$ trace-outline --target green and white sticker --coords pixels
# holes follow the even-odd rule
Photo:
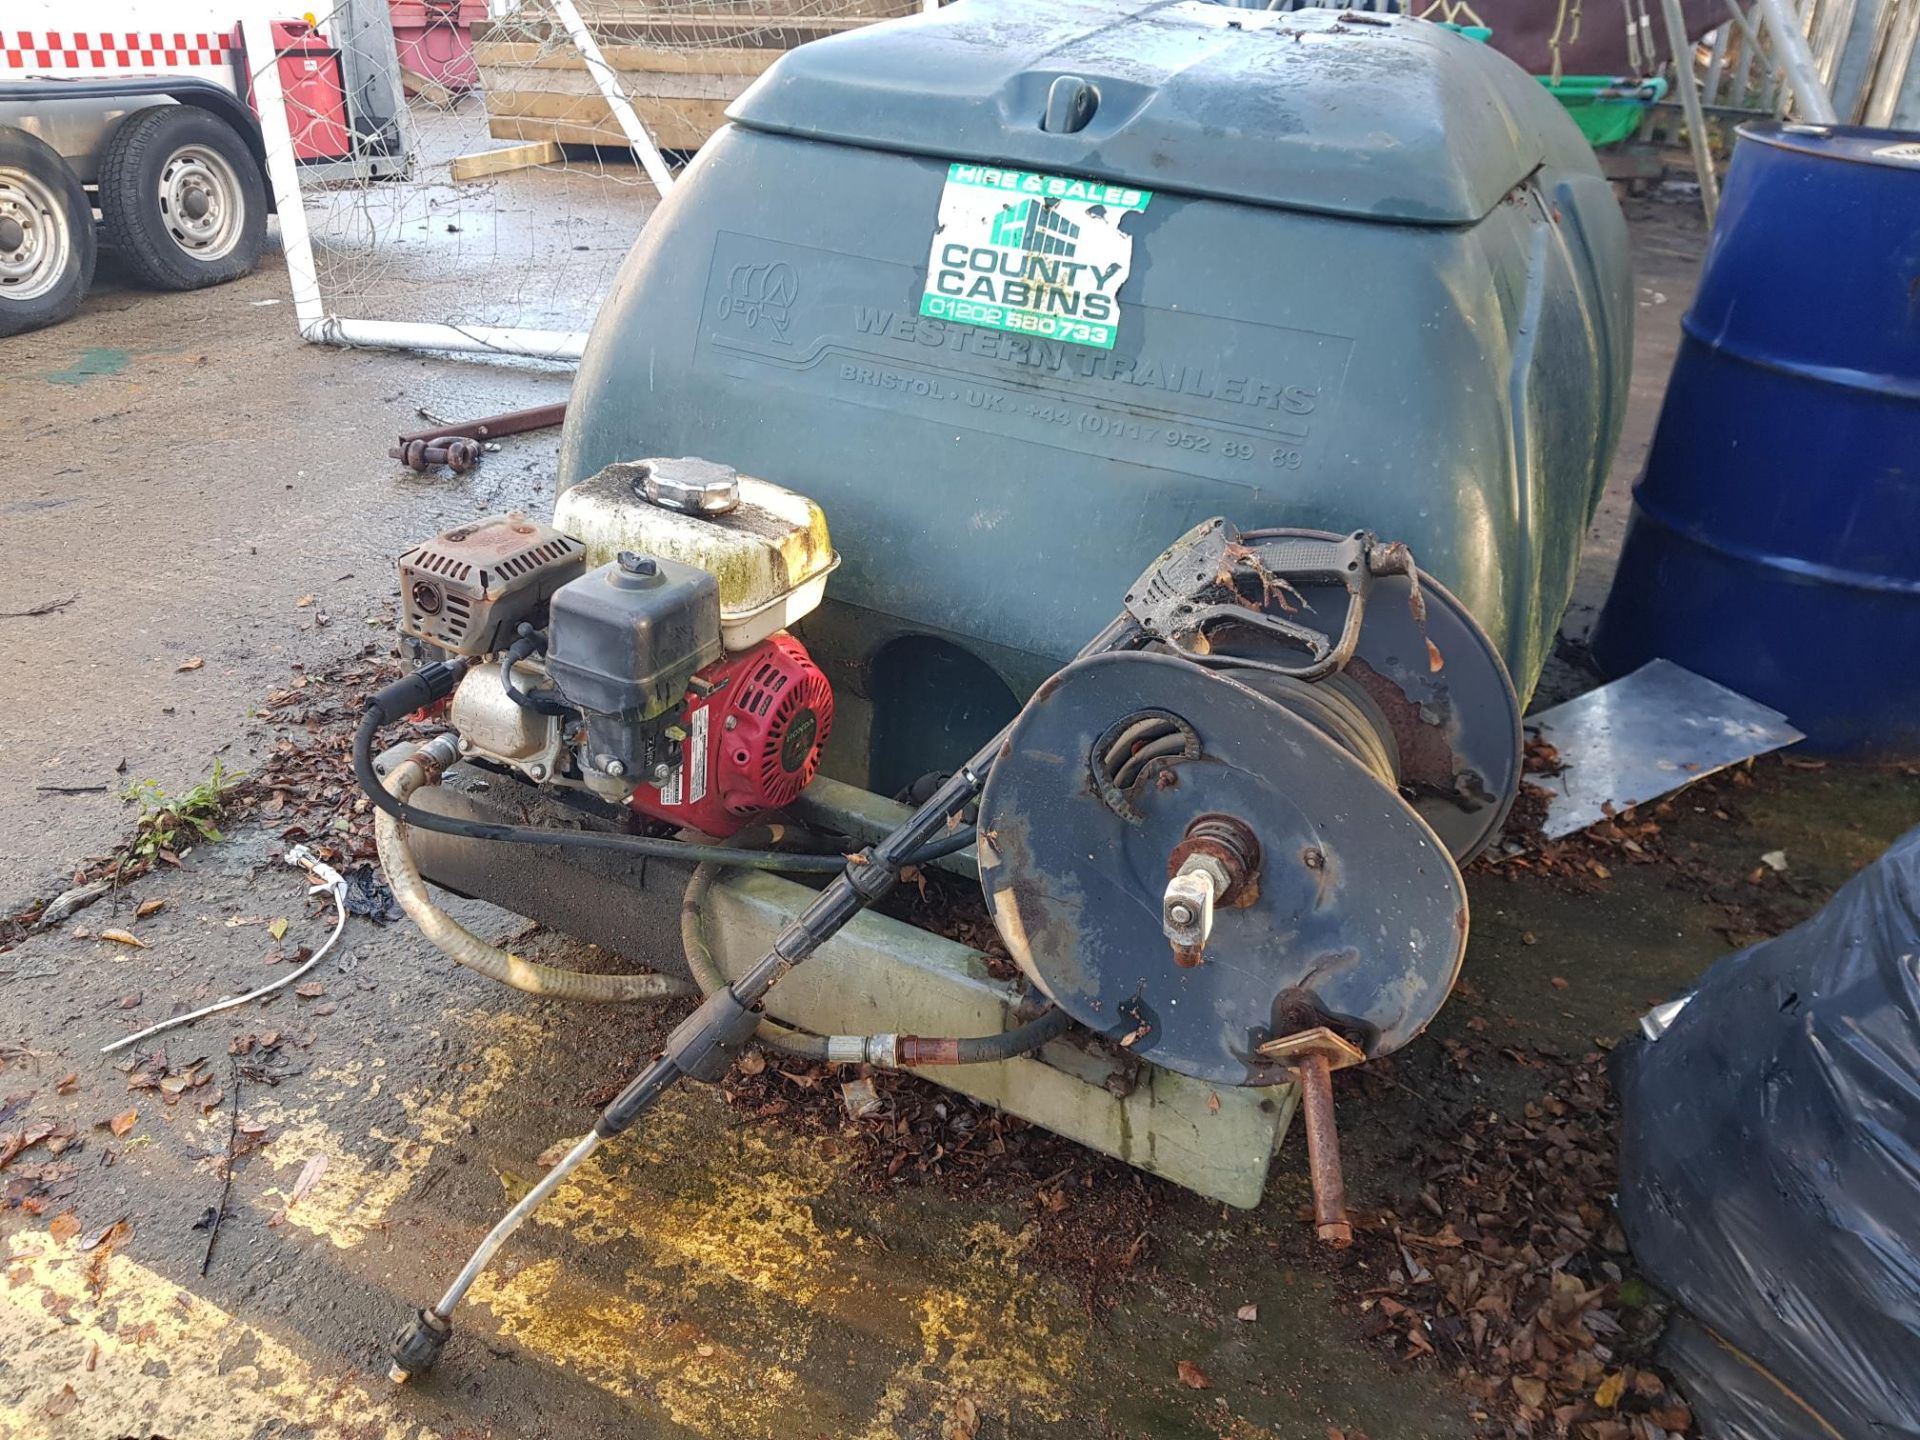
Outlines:
[[[1126,216],[1146,209],[1153,192],[1123,185],[977,164],[952,164],[942,194],[919,313],[923,316],[1111,350],[1120,318],[1119,291],[1130,273],[1133,239],[1121,226]]]

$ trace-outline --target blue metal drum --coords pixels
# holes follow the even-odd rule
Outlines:
[[[1617,577],[1593,639],[1597,662],[1616,675],[1661,655],[1783,711],[1819,750],[1887,754],[1920,753],[1920,136],[1852,127],[1765,123],[1741,128],[1718,221],[1634,507]]]

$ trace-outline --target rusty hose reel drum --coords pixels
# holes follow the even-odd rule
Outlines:
[[[1428,576],[1381,577],[1361,604],[1336,583],[1297,584],[1293,620],[1337,636],[1361,606],[1352,657],[1326,675],[1299,681],[1265,666],[1298,668],[1299,650],[1227,621],[1189,644],[1094,656],[1068,666],[1034,696],[1013,725],[982,796],[979,826],[983,890],[998,929],[1024,973],[1078,1022],[1155,1064],[1214,1084],[1269,1085],[1298,1077],[1301,1036],[1320,1031],[1336,1065],[1387,1054],[1420,1033],[1450,993],[1465,948],[1468,900],[1458,866],[1497,834],[1520,781],[1519,705],[1496,648],[1464,608]],[[1195,881],[1213,886],[1210,932],[1197,958],[1176,934]],[[1335,545],[1339,537],[1274,531],[1239,536],[1255,557],[1280,555],[1296,540]]]

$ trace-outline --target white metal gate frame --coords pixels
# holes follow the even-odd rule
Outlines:
[[[300,183],[301,175],[286,111],[278,57],[272,42],[274,10],[255,5],[241,22],[262,128],[268,181],[273,191],[298,332],[302,340],[319,344],[521,357],[576,363],[584,353],[588,331],[359,318],[330,314],[321,286]],[[638,162],[663,198],[676,183],[668,165],[624,91],[573,0],[549,0]],[[936,10],[941,0],[921,0],[923,10]]]

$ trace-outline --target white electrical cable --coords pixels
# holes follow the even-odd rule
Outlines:
[[[295,845],[284,857],[288,863],[305,869],[311,880],[308,894],[330,893],[336,905],[336,923],[328,940],[295,970],[268,984],[238,996],[227,997],[201,1009],[171,1018],[102,1047],[103,1054],[129,1046],[161,1032],[257,999],[296,981],[315,966],[328,952],[343,932],[347,918],[346,897],[347,882],[338,872],[318,859],[305,845]]]

